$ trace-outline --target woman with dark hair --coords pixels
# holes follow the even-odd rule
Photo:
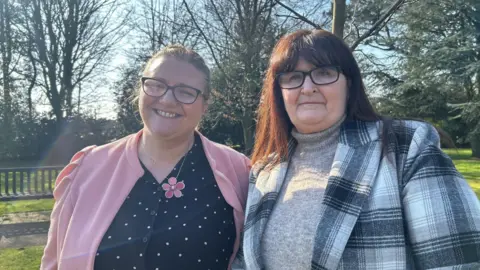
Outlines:
[[[328,32],[320,30],[301,30],[285,36],[277,43],[270,60],[259,107],[256,140],[253,154],[242,252],[237,258],[235,267],[246,269],[296,269],[452,269],[480,269],[480,204],[474,193],[446,155],[439,149],[439,135],[431,125],[420,121],[390,120],[376,113],[366,95],[359,68],[350,49],[342,40]]]

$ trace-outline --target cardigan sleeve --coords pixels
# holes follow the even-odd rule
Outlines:
[[[402,200],[406,225],[407,241],[411,246],[413,258],[416,268],[421,269],[438,269],[456,266],[456,269],[480,269],[480,203],[475,194],[463,177],[456,169],[452,161],[440,148],[438,132],[431,126],[423,123],[415,131],[407,156],[403,172],[405,186],[402,192]]]
[[[95,146],[90,146],[75,154],[68,165],[61,171],[56,180],[55,187],[53,194],[55,202],[53,208],[50,219],[50,224],[47,241],[41,261],[40,269],[44,270],[57,269],[59,268],[58,258],[61,254],[65,236],[69,225],[71,215],[72,215],[74,207],[74,203],[72,200],[72,183],[78,171],[78,168],[85,157]]]

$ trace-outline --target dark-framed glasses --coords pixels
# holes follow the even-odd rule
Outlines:
[[[321,66],[323,67],[318,67],[307,72],[301,71],[282,72],[277,75],[276,79],[280,87],[284,89],[294,89],[302,86],[305,80],[306,76],[310,76],[313,83],[317,85],[327,85],[336,82],[339,78],[341,71],[339,67],[335,66]]]
[[[154,78],[146,77],[141,78],[142,85],[142,89],[147,96],[156,97],[161,97],[166,94],[168,90],[172,90],[173,95],[178,102],[185,104],[193,104],[201,93],[202,95],[202,91],[196,88],[184,85],[169,86],[169,85],[162,81]]]

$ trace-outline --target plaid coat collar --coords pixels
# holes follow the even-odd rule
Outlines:
[[[379,124],[375,122],[345,121],[342,125],[339,141],[321,207],[321,219],[317,228],[315,244],[312,258],[312,269],[336,269],[338,265],[350,235],[355,225],[364,203],[369,196],[381,158],[381,143],[379,138],[378,129]],[[261,241],[267,222],[277,200],[288,168],[289,160],[283,162],[269,170],[263,170],[263,167],[253,169],[250,181],[256,189],[249,192],[249,202],[247,206],[248,215],[245,224],[244,235],[245,257],[256,259],[245,261],[245,269],[264,269],[264,265],[260,257]],[[296,145],[295,139],[291,139],[289,143],[289,156],[293,155]]]

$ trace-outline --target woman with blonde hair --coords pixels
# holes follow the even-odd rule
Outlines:
[[[141,131],[106,145],[88,147],[77,153],[57,178],[54,196],[56,201],[52,214],[48,240],[42,260],[41,269],[199,269],[226,269],[237,251],[244,219],[244,207],[248,184],[249,160],[243,155],[225,146],[212,142],[199,133],[196,128],[207,109],[210,95],[210,72],[203,59],[196,52],[177,45],[166,47],[151,58],[145,68],[138,93],[139,110],[144,126]]]

